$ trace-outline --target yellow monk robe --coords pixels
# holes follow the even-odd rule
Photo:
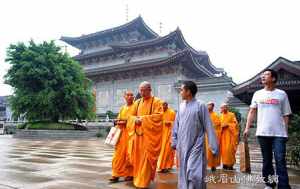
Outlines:
[[[208,142],[207,135],[206,137],[206,151],[208,167],[218,167],[220,164],[220,155],[214,156],[209,147]],[[220,118],[216,112],[211,112],[210,115],[210,117],[214,127],[218,142],[219,147],[220,145],[221,127],[221,125]]]
[[[127,125],[129,129],[129,136],[131,139],[129,153],[129,159],[133,166],[133,170],[134,184],[137,187],[146,188],[150,183],[150,181],[154,179],[156,170],[158,157],[160,152],[161,145],[162,127],[163,123],[162,121],[163,113],[163,109],[161,100],[155,97],[151,97],[150,99],[144,100],[143,98],[136,101],[134,104],[136,115],[129,118]],[[135,123],[136,116],[142,117],[142,123],[140,126],[136,126]]]
[[[116,126],[121,129],[121,135],[118,142],[115,147],[115,151],[113,156],[112,165],[112,176],[117,177],[123,177],[132,176],[133,172],[132,173],[133,169],[131,165],[128,160],[127,148],[128,144],[128,132],[126,126],[126,124],[121,124]],[[129,116],[133,114],[133,110],[134,106],[133,105],[129,106],[126,105],[122,106],[118,115],[118,119],[121,120],[127,120]]]
[[[227,112],[226,114],[222,113],[220,117],[221,122],[221,139],[220,144],[222,165],[226,164],[224,165],[232,166],[234,165],[236,160],[235,157],[236,152],[238,144],[238,136],[239,132],[238,123],[236,119],[235,114],[231,112]],[[224,125],[228,125],[228,127],[222,127]]]
[[[173,167],[174,161],[175,152],[171,147],[171,136],[173,125],[175,118],[176,115],[175,111],[169,108],[163,113],[163,123],[162,138],[162,142],[161,149],[157,165],[158,170],[169,169]]]

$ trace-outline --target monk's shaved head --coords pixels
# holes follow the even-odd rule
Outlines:
[[[222,103],[220,108],[222,113],[227,113],[228,111],[228,104],[226,103]]]
[[[214,108],[214,103],[211,101],[207,103],[207,105],[209,112],[212,112]]]
[[[149,99],[152,95],[151,96],[151,91],[152,91],[150,82],[146,81],[143,81],[139,86],[139,92],[141,96],[145,99]]]
[[[129,95],[134,95],[132,91],[130,90],[128,90],[124,92],[124,96]]]
[[[206,104],[209,105],[210,105],[214,106],[214,102],[210,101]]]
[[[134,99],[134,95],[132,91],[128,90],[124,92],[124,98],[127,104],[127,105],[131,105],[133,103]]]
[[[222,102],[221,107],[228,107],[228,104],[227,103],[223,103]]]
[[[151,90],[151,83],[147,81],[144,81],[140,83],[139,88],[143,87],[144,88],[150,88]]]

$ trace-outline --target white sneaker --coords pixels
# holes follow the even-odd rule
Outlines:
[[[263,189],[274,189],[272,187],[268,186],[267,186]]]

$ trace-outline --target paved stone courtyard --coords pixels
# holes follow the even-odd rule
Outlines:
[[[105,145],[102,139],[78,140],[25,140],[15,139],[10,136],[0,136],[0,189],[116,189],[127,189],[134,188],[130,182],[122,182],[115,184],[108,184],[108,178],[110,178],[113,149]],[[261,166],[261,160],[259,148],[251,145],[252,168],[252,175],[242,174],[238,172],[238,164],[235,171],[228,171],[218,170],[213,174],[209,173],[209,178],[216,178],[218,183],[214,183],[211,179],[207,188],[212,189],[239,189],[264,188],[261,183],[255,183],[260,172]],[[150,187],[152,189],[176,189],[177,181],[176,168],[171,173],[165,174],[157,174],[155,181]],[[291,180],[292,188],[300,188],[300,172],[289,170],[289,175]],[[244,178],[248,183],[239,184],[235,181],[231,182],[234,177],[242,179]],[[225,177],[229,180],[224,181]]]

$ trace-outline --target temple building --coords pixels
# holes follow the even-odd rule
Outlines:
[[[221,103],[233,97],[231,90],[235,85],[231,78],[227,76],[224,70],[216,67],[212,64],[207,53],[203,51],[196,50],[189,45],[185,40],[181,31],[179,28],[165,36],[160,36],[147,26],[141,16],[123,25],[106,30],[77,37],[61,37],[61,40],[74,47],[79,49],[80,53],[74,57],[82,65],[87,77],[92,80],[96,91],[96,101],[97,113],[100,114],[110,111],[117,112],[124,101],[122,96],[125,90],[132,90],[136,95],[139,83],[143,81],[148,81],[152,83],[153,94],[168,102],[171,107],[177,110],[180,102],[179,88],[180,84],[183,80],[193,80],[197,83],[199,90],[197,98],[205,102],[214,101],[218,110]]]
[[[269,68],[274,70],[278,72],[277,88],[285,90],[287,92],[293,113],[300,113],[300,61],[291,61],[282,57],[280,57],[273,62],[265,69]],[[264,88],[260,82],[260,76],[263,71],[262,71],[250,79],[236,86],[232,90],[233,94],[241,101],[249,105],[251,102],[252,97],[254,92],[258,90]]]

